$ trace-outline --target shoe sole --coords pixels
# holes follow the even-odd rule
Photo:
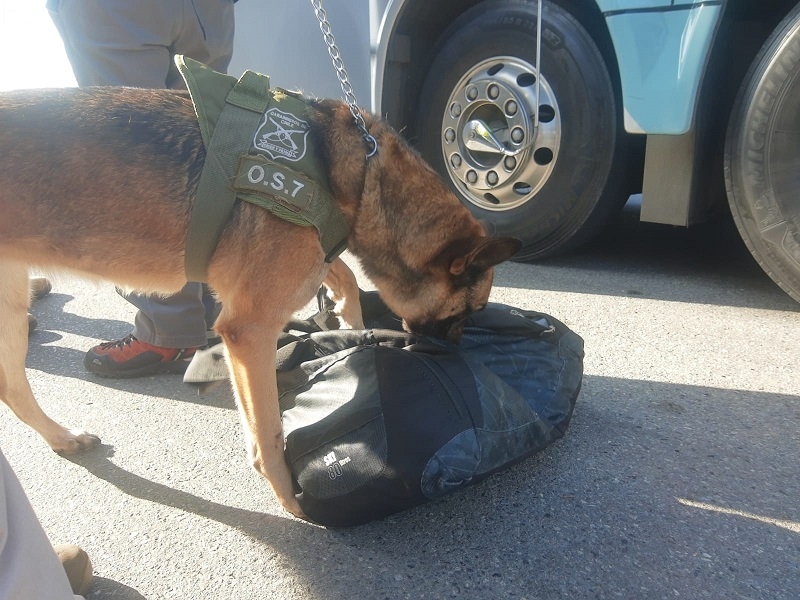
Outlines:
[[[100,367],[89,360],[84,361],[85,368],[92,374],[105,379],[124,379],[141,377],[150,375],[165,374],[184,374],[188,367],[192,358],[181,359],[181,360],[164,363],[131,369],[115,371],[106,369],[100,370]]]

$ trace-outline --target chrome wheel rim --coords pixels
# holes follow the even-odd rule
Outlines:
[[[544,77],[540,81],[539,128],[534,127],[536,103],[536,71],[534,66],[516,57],[501,56],[480,62],[468,71],[455,86],[446,105],[440,133],[442,152],[449,177],[465,198],[479,208],[495,211],[512,210],[530,201],[547,182],[556,164],[561,137],[561,118],[555,95]]]

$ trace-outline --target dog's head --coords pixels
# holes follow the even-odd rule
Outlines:
[[[349,110],[345,104],[322,100],[314,103],[312,114],[319,135],[320,149],[339,206],[353,227],[347,246],[359,259],[366,274],[377,287],[383,300],[392,311],[403,319],[410,332],[458,341],[464,319],[471,313],[484,307],[488,300],[493,278],[493,266],[509,258],[519,251],[521,243],[513,238],[491,238],[435,171],[385,122],[368,113],[363,114],[369,131],[378,142],[377,153],[365,161],[363,140],[354,125]]]
[[[445,247],[424,271],[411,278],[382,278],[377,283],[384,301],[395,313],[403,318],[405,328],[411,332],[447,340],[456,343],[460,340],[464,321],[471,313],[483,309],[487,304],[493,281],[494,265],[506,260],[519,251],[521,244],[517,239],[509,238],[474,237],[455,240]]]

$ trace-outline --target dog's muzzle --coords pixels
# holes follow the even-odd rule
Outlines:
[[[444,340],[451,343],[456,344],[460,343],[463,334],[464,322],[464,317],[453,317],[441,321],[421,323],[410,323],[404,320],[403,323],[405,328],[408,332]]]

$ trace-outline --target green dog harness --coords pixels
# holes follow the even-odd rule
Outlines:
[[[280,89],[270,90],[268,77],[248,70],[239,79],[219,73],[192,59],[176,55],[175,61],[192,98],[206,150],[206,155],[191,213],[185,251],[185,273],[188,281],[207,281],[209,263],[237,199],[254,204],[293,224],[317,228],[326,261],[330,262],[344,250],[350,229],[329,188],[326,176],[308,139],[310,130],[306,103],[298,94]]]

